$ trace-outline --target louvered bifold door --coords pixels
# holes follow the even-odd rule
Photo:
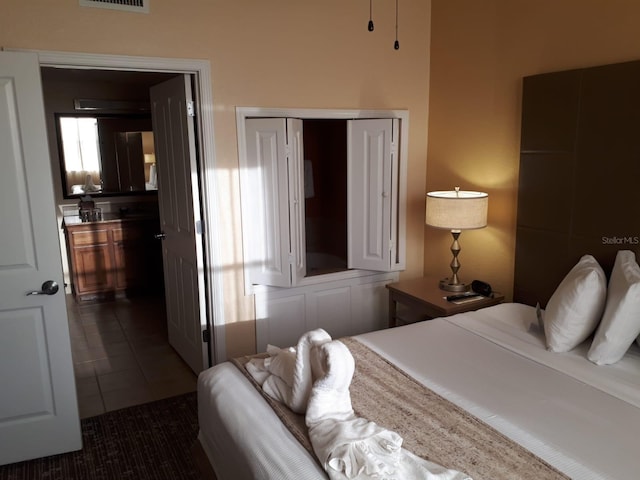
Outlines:
[[[287,145],[289,173],[289,198],[290,224],[291,266],[292,284],[294,285],[306,275],[306,252],[305,229],[305,205],[304,182],[304,171],[303,120],[290,118],[287,122]]]
[[[394,119],[361,119],[348,121],[348,267],[353,268],[381,271],[391,271],[392,227],[392,197],[395,193],[392,188],[393,172],[393,133]]]
[[[249,244],[248,260],[250,264],[251,280],[252,284],[259,284],[286,287],[291,285],[291,278],[289,256],[290,248],[289,225],[289,204],[288,165],[286,151],[286,118],[254,118],[246,120],[246,151],[248,174],[248,191],[242,193],[243,201],[249,202],[248,208],[243,208],[251,217],[248,222],[242,222],[252,230],[248,232]]]

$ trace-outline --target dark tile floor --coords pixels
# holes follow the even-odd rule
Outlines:
[[[80,417],[84,418],[131,406],[177,395],[195,390],[197,377],[168,343],[164,298],[144,297],[117,300],[110,302],[78,305],[71,295],[67,295],[70,333]]]

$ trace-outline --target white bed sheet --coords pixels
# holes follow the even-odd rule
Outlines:
[[[626,479],[639,477],[640,461],[635,440],[640,429],[640,409],[630,403],[559,371],[560,366],[550,367],[498,344],[507,343],[505,331],[495,326],[492,340],[479,339],[480,332],[468,331],[475,313],[455,316],[362,335],[357,338],[430,388],[462,407],[575,479]],[[304,480],[327,479],[313,458],[292,436],[261,396],[236,367],[227,363],[205,371],[199,376],[198,397],[200,440],[221,480],[268,479],[293,478]],[[521,324],[533,309],[525,306],[481,310],[482,315],[498,316],[513,315]],[[518,334],[516,341],[527,343],[535,351],[535,339]],[[246,406],[242,409],[234,408],[241,402]]]
[[[489,340],[535,361],[565,373],[579,380],[640,408],[640,347],[634,342],[622,359],[611,365],[597,365],[587,360],[587,353],[591,345],[592,337],[568,353],[556,353],[546,350],[544,333],[539,327],[534,307],[515,303],[505,303],[493,307],[479,310],[473,315],[458,315],[447,317],[448,321],[477,334]]]
[[[233,364],[226,362],[213,367],[201,373],[198,379],[198,412],[200,429],[198,438],[214,469],[218,480],[261,480],[274,479],[327,480],[324,471],[304,447],[297,441],[257,390]],[[237,408],[240,403],[245,407],[241,409]]]

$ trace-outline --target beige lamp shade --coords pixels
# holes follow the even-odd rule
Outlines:
[[[483,228],[487,225],[488,193],[469,191],[460,191],[457,186],[455,191],[436,191],[427,193],[426,202],[426,224],[433,227],[451,230],[462,230]]]
[[[144,163],[147,164],[154,164],[156,161],[155,156],[156,155],[152,153],[150,154],[144,154]]]

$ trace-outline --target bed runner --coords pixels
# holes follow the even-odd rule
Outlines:
[[[339,339],[350,349],[357,367],[350,387],[352,405],[356,415],[372,421],[385,428],[396,432],[404,438],[403,447],[418,456],[449,468],[464,472],[476,480],[545,480],[569,478],[532,453],[467,412],[424,386],[369,348],[352,337]],[[232,361],[262,394],[278,416],[302,445],[315,457],[309,438],[304,416],[293,412],[284,405],[265,394],[244,367],[251,357],[241,357]]]

